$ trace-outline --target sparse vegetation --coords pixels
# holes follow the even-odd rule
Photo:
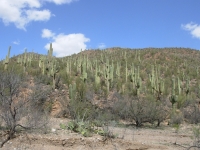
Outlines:
[[[152,48],[142,49],[131,49],[113,48],[102,50],[88,50],[69,56],[61,58],[57,58],[53,56],[53,49],[51,44],[47,55],[42,55],[26,52],[22,54],[11,58],[9,57],[11,46],[8,50],[8,54],[5,59],[0,65],[0,96],[1,118],[0,123],[2,131],[6,132],[6,138],[2,141],[1,146],[10,139],[13,138],[17,130],[21,130],[32,129],[46,123],[44,120],[45,115],[49,115],[53,110],[55,105],[55,101],[60,105],[62,113],[56,116],[73,119],[67,124],[60,124],[61,129],[68,129],[72,131],[77,132],[87,137],[99,133],[108,137],[113,137],[110,132],[106,132],[102,127],[106,127],[105,123],[113,120],[117,121],[122,120],[138,127],[144,126],[147,122],[155,126],[160,126],[161,123],[167,120],[169,124],[175,125],[179,125],[184,122],[189,123],[196,124],[200,123],[200,83],[199,68],[200,52],[195,50],[183,48],[172,48],[156,49]],[[100,125],[102,129],[94,129]]]
[[[45,88],[41,85],[37,85],[36,83],[27,83],[29,79],[24,79],[25,77],[23,75],[21,76],[13,71],[9,71],[5,72],[1,72],[0,75],[0,81],[1,79],[0,86],[0,109],[2,124],[4,128],[5,136],[1,137],[3,138],[2,144],[1,142],[1,147],[9,140],[15,137],[15,133],[20,130],[32,130],[32,129],[44,127],[47,123],[48,114],[46,114],[44,106],[45,100],[47,96],[47,89],[43,89]]]

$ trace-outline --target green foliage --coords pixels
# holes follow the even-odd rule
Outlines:
[[[76,132],[84,136],[84,137],[88,137],[94,135],[92,134],[97,134],[103,136],[105,141],[106,140],[109,138],[114,138],[118,135],[114,135],[111,131],[108,126],[102,126],[102,128],[98,128],[97,122],[93,122],[88,120],[86,121],[83,120],[85,119],[76,118],[78,119],[73,120],[69,122],[68,121],[67,128],[70,130],[74,132]]]
[[[94,131],[92,127],[91,122],[87,121],[83,121],[83,119],[79,119],[78,117],[78,119],[70,121],[67,126],[69,130],[76,132],[77,132],[82,135],[86,137],[91,136]]]
[[[67,125],[60,123],[60,128],[64,130],[67,129]]]
[[[186,107],[192,107],[187,105],[188,101],[193,100],[198,100],[200,97],[200,87],[198,81],[200,80],[199,71],[199,64],[200,52],[194,50],[182,48],[170,48],[160,49],[156,48],[138,49],[132,49],[112,48],[103,50],[89,51],[82,51],[81,53],[61,58],[55,58],[53,55],[53,46],[51,43],[47,55],[41,55],[31,52],[25,51],[24,54],[9,58],[10,47],[6,58],[0,65],[0,70],[6,70],[8,71],[14,68],[17,72],[25,75],[29,75],[39,82],[43,83],[47,86],[51,86],[59,90],[59,84],[65,84],[69,89],[69,96],[65,99],[70,99],[69,106],[70,113],[72,118],[76,118],[79,114],[82,118],[84,115],[88,117],[95,118],[94,115],[97,114],[97,108],[99,108],[102,101],[113,102],[112,95],[115,92],[122,95],[124,102],[118,101],[121,105],[117,104],[117,102],[110,105],[111,109],[114,109],[115,105],[119,105],[118,111],[120,117],[125,118],[130,115],[134,121],[143,122],[149,122],[153,123],[157,118],[163,119],[159,113],[165,116],[161,108],[166,111],[165,106],[170,110],[174,109],[176,106],[175,110],[186,111]],[[93,92],[91,98],[88,98],[88,92]],[[109,115],[110,112],[105,112],[109,114],[102,114],[103,118]],[[150,107],[157,111],[151,111],[147,108]],[[174,108],[169,107],[170,101],[173,107]],[[198,107],[196,101],[194,109]],[[151,119],[146,119],[148,115],[149,114]],[[138,110],[143,110],[139,115]],[[96,107],[93,102],[95,98]],[[130,98],[125,99],[126,95]]]

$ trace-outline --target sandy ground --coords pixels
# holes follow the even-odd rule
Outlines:
[[[11,140],[5,144],[2,150],[106,150],[166,150],[182,150],[186,149],[193,144],[192,133],[193,125],[181,125],[178,131],[174,128],[164,125],[160,128],[139,128],[137,129],[133,126],[125,128],[120,127],[109,127],[110,131],[117,135],[117,138],[105,141],[102,140],[102,136],[96,135],[89,137],[84,137],[76,133],[73,133],[67,130],[60,129],[59,123],[66,123],[69,121],[66,119],[55,119],[55,118],[50,121],[50,125],[53,130],[46,134],[31,133],[27,134],[22,134]]]

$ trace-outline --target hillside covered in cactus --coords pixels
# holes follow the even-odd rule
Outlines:
[[[47,55],[42,55],[26,51],[23,54],[10,58],[10,53],[11,47],[9,47],[7,56],[2,62],[0,66],[0,70],[4,71],[15,70],[17,73],[24,74],[31,77],[52,89],[52,92],[66,90],[68,94],[64,95],[62,101],[66,101],[66,106],[63,106],[63,112],[58,116],[72,118],[78,115],[86,118],[90,118],[95,120],[102,119],[123,119],[135,123],[137,127],[147,122],[158,125],[165,120],[175,124],[183,122],[196,123],[200,122],[200,72],[200,52],[196,50],[185,48],[156,48],[134,49],[122,48],[116,47],[103,50],[86,50],[74,55],[59,58],[53,57],[53,46],[51,43]],[[55,104],[52,101],[51,105]]]

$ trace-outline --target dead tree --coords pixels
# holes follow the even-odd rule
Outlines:
[[[2,120],[1,124],[2,124],[5,134],[1,142],[0,147],[2,147],[6,142],[15,137],[15,134],[17,130],[28,130],[36,128],[41,127],[47,123],[47,118],[45,114],[45,110],[43,106],[44,100],[45,102],[47,95],[47,91],[41,86],[43,85],[26,83],[25,78],[18,74],[14,73],[14,71],[10,71],[12,72],[0,72],[0,119]]]

